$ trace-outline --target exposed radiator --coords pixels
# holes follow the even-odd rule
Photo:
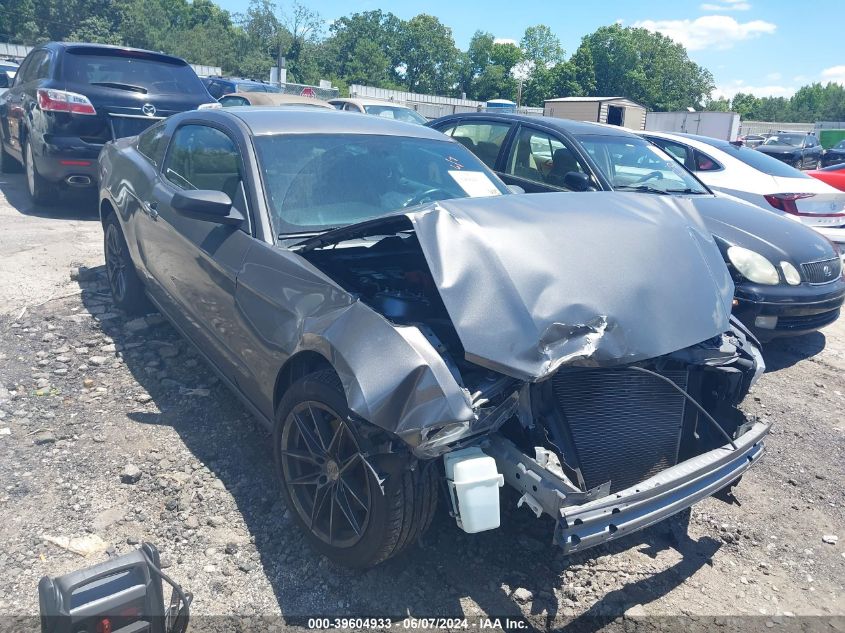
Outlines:
[[[669,385],[655,377],[624,369],[613,370],[597,369],[558,372],[553,378],[552,388],[559,408],[568,423],[587,489],[611,481],[611,491],[625,489],[676,463],[686,401],[684,397]],[[685,390],[687,385],[687,371],[660,372]]]

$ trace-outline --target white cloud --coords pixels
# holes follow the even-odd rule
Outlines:
[[[845,86],[845,64],[824,69],[821,74],[823,82],[835,82]]]
[[[745,0],[719,0],[714,3],[705,3],[699,6],[702,11],[745,11],[751,9],[751,4]]]
[[[703,16],[693,20],[644,20],[635,22],[633,26],[664,34],[692,51],[710,48],[719,49],[728,49],[738,42],[756,38],[762,35],[774,33],[777,28],[775,24],[761,20],[754,20],[742,23],[729,16],[713,15]]]
[[[753,94],[758,97],[789,97],[796,91],[796,87],[775,84],[767,85],[750,85],[740,80],[736,80],[723,85],[717,86],[713,94],[714,98],[731,98],[737,93]]]

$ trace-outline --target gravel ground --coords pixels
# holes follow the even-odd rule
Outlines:
[[[51,210],[25,208],[20,176],[0,176],[0,218],[8,229],[0,235],[0,445],[0,616],[37,614],[37,582],[43,574],[58,575],[131,550],[142,540],[159,546],[168,572],[195,594],[194,616],[421,616],[473,616],[524,617],[534,628],[549,629],[571,620],[585,630],[675,627],[679,620],[652,616],[683,616],[685,627],[724,625],[734,616],[747,616],[737,628],[845,630],[845,491],[845,320],[813,335],[770,344],[765,352],[769,369],[744,404],[747,411],[775,424],[762,462],[744,478],[737,491],[739,506],[709,499],[693,508],[687,530],[678,519],[568,559],[550,546],[552,525],[506,503],[502,529],[473,536],[460,531],[441,506],[431,532],[406,554],[366,573],[339,569],[311,551],[293,524],[273,478],[268,438],[259,425],[169,325],[156,315],[129,321],[112,309],[101,263],[101,233],[91,199]],[[88,264],[76,281],[69,278],[73,265]]]

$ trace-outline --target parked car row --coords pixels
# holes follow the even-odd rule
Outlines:
[[[643,132],[643,138],[622,128],[568,120],[504,114],[474,113],[446,116],[429,124],[469,148],[507,183],[531,192],[572,191],[634,191],[645,194],[675,197],[678,205],[692,202],[716,241],[733,277],[735,288],[733,313],[763,341],[777,336],[808,333],[838,319],[845,295],[841,256],[829,237],[845,243],[845,228],[831,228],[830,221],[845,225],[845,194],[835,192],[823,183],[751,149],[700,137]],[[781,209],[792,196],[774,191],[802,192],[800,209]],[[831,202],[837,204],[838,215],[829,214]],[[732,195],[714,195],[714,190]]]
[[[643,195],[646,186],[702,188],[685,170],[639,137],[615,137],[582,128],[577,144],[511,123],[475,121],[469,129],[456,120],[450,134],[377,116],[354,116],[321,108],[233,107],[176,114],[135,136],[106,143],[100,156],[100,208],[109,283],[116,306],[130,314],[144,313],[150,300],[191,342],[272,434],[275,467],[291,514],[316,549],[338,564],[362,568],[380,563],[416,542],[432,521],[438,502],[446,502],[461,529],[473,533],[500,527],[500,487],[506,482],[534,515],[552,517],[551,541],[566,552],[580,551],[651,525],[713,494],[729,500],[732,488],[761,455],[769,424],[746,419],[738,405],[765,368],[756,339],[731,314],[733,283],[716,239],[696,209],[715,206],[710,196]],[[593,192],[516,194],[471,150],[479,151],[505,175],[515,162],[521,184],[548,177]],[[626,155],[617,172],[601,172],[584,145]],[[483,143],[517,150],[493,155]]]

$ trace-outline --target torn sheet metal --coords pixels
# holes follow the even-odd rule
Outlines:
[[[380,236],[413,230],[466,354],[467,360],[523,381],[540,381],[562,365],[612,366],[660,356],[695,344],[728,330],[733,286],[720,253],[692,207],[683,198],[602,192],[593,194],[544,194],[444,201],[399,214],[332,231],[302,243],[295,249],[300,253],[331,244]],[[396,326],[356,298],[297,253],[268,246],[256,247],[238,278],[236,298],[241,316],[250,323],[253,338],[241,346],[268,358],[258,365],[274,376],[285,361],[299,351],[316,351],[328,360],[340,375],[350,408],[361,417],[402,437],[411,447],[440,438],[469,435],[478,417],[469,393],[460,386],[442,358],[417,328]],[[272,414],[272,392],[263,394]],[[273,384],[263,378],[246,384]]]
[[[600,192],[577,194],[542,194],[442,201],[408,215],[446,307],[470,361],[518,378],[539,381],[563,365],[612,366],[655,357],[695,344],[728,330],[734,287],[718,248],[688,199],[671,196],[646,196],[638,193]]]
[[[413,447],[421,441],[421,430],[434,426],[476,420],[469,393],[458,384],[441,357],[417,328],[396,326],[348,293],[300,256],[268,246],[257,248],[239,276],[236,294],[238,310],[250,335],[241,342],[241,348],[252,358],[252,365],[267,374],[261,380],[243,379],[244,388],[272,385],[285,362],[300,352],[316,352],[327,360],[339,375],[350,409],[358,416],[401,437]],[[273,417],[273,391],[256,392],[255,397],[269,419]]]

